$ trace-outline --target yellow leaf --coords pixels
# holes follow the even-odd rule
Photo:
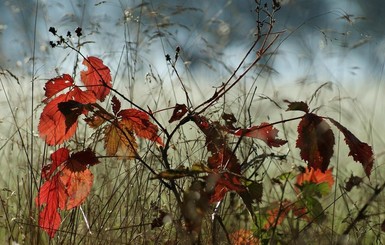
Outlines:
[[[128,122],[124,120],[125,121],[120,121],[116,124],[111,124],[106,127],[104,132],[105,136],[104,141],[105,139],[105,146],[107,155],[112,156],[117,156],[123,158],[135,158],[138,146],[135,138],[131,129],[132,127]]]

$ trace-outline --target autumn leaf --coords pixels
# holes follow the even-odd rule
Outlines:
[[[255,236],[251,230],[247,230],[241,229],[229,234],[229,237],[232,245],[246,245],[244,244],[251,245],[257,245],[261,244],[261,243],[257,237]]]
[[[51,176],[57,169],[60,165],[67,161],[69,157],[69,150],[66,148],[60,148],[50,155],[51,161],[51,163],[43,167],[43,168],[41,172],[42,176],[43,179],[48,180]]]
[[[72,158],[63,169],[60,174],[60,179],[61,183],[65,186],[66,194],[66,200],[65,209],[68,210],[81,205],[85,200],[89,194],[91,190],[93,183],[93,175],[90,170],[83,165],[79,163]]]
[[[66,94],[62,94],[50,101],[44,108],[41,114],[38,129],[41,138],[45,140],[48,145],[57,145],[62,143],[72,137],[76,131],[77,126],[78,122],[74,121],[71,126],[67,128],[66,121],[66,116],[59,110],[58,105],[59,103],[68,101],[68,97]]]
[[[116,96],[113,96],[111,100],[112,106],[113,111],[114,115],[117,115],[121,108],[121,103],[117,98]]]
[[[48,81],[46,83],[44,88],[45,92],[46,99],[43,101],[46,102],[52,97],[61,91],[67,88],[74,86],[74,82],[72,78],[69,74],[64,74],[61,76],[59,76]]]
[[[106,126],[104,132],[105,136],[104,138],[107,155],[112,156],[117,156],[125,158],[135,158],[138,146],[135,138],[132,132],[131,125],[128,121],[123,120],[115,124],[111,124]]]
[[[253,126],[249,128],[236,130],[233,134],[237,136],[244,136],[259,139],[263,141],[270,147],[279,147],[287,143],[287,141],[286,140],[278,139],[277,136],[279,131],[271,125],[269,123],[263,122],[265,123],[262,123],[258,126]]]
[[[79,87],[76,86],[67,93],[70,99],[70,100],[74,100],[78,102],[79,103],[85,104],[94,103],[98,100],[93,92],[88,90],[84,91],[79,88]]]
[[[288,107],[286,111],[302,111],[306,113],[310,112],[309,111],[309,108],[307,104],[308,103],[302,102],[304,101],[296,102],[291,102],[287,100],[284,101],[288,103]]]
[[[46,181],[40,188],[37,197],[35,198],[35,202],[38,207],[44,206],[39,215],[39,226],[43,228],[48,234],[50,237],[54,237],[55,233],[59,228],[61,221],[59,210],[68,210],[81,205],[89,194],[93,183],[93,175],[87,167],[98,163],[98,161],[94,153],[89,149],[75,153],[69,156],[69,150],[65,148],[61,148],[51,154],[51,163],[42,170],[42,176]]]
[[[293,204],[290,201],[284,200],[280,203],[277,203],[273,205],[270,206],[274,207],[268,210],[267,211],[267,219],[265,224],[263,228],[266,230],[268,230],[273,227],[275,227],[281,224],[287,216]]]
[[[186,114],[188,110],[187,111],[187,106],[184,104],[176,104],[172,115],[168,122],[171,123],[175,121],[179,120]]]
[[[356,176],[355,177],[352,173],[349,179],[345,184],[345,189],[348,193],[349,192],[353,189],[352,188],[356,186],[358,188],[359,188],[361,183],[362,183],[363,179],[360,177]]]
[[[162,140],[158,135],[158,127],[154,124],[150,122],[150,118],[149,115],[142,111],[135,109],[126,109],[119,112],[118,116],[122,117],[122,121],[124,121],[125,125],[129,130],[133,130],[138,137],[146,138],[163,146],[164,145]]]
[[[98,115],[90,115],[92,116],[87,116],[84,120],[87,124],[89,126],[94,129],[98,128],[100,126],[105,122],[106,122],[106,120],[100,116]]]
[[[323,173],[320,169],[316,169],[309,167],[305,168],[305,172],[298,175],[297,176],[296,184],[300,186],[307,182],[310,183],[320,184],[323,183],[327,183],[329,189],[332,189],[334,182],[334,178],[332,174],[332,168],[330,168],[324,172]]]
[[[40,188],[39,193],[35,200],[37,206],[45,205],[43,209],[40,211],[39,218],[39,226],[45,230],[51,238],[54,237],[55,233],[60,228],[61,218],[57,208],[63,209],[65,206],[65,188],[63,184],[59,180],[59,175],[55,175],[51,180],[45,182]]]
[[[93,151],[89,148],[86,149],[72,154],[71,157],[72,161],[76,161],[85,166],[92,166],[98,164],[99,162],[98,158],[96,156],[94,151]]]
[[[111,80],[112,80],[109,68],[103,64],[102,60],[96,57],[91,56],[86,59],[84,59],[83,64],[87,67],[86,71],[80,71],[81,81],[87,86],[87,90],[94,91],[95,95],[98,100],[103,101],[110,92],[110,88],[112,85]]]
[[[228,191],[235,191],[239,193],[246,191],[246,187],[240,182],[241,168],[237,158],[231,149],[227,145],[226,135],[223,130],[223,127],[217,122],[210,123],[206,117],[195,115],[192,119],[205,135],[206,137],[206,144],[207,150],[212,154],[207,158],[208,167],[212,169],[212,173],[208,175],[206,181],[208,184],[211,194],[210,199],[210,203],[221,201]]]
[[[316,169],[320,169],[322,172],[326,171],[330,163],[330,160],[333,154],[333,147],[335,142],[334,135],[329,125],[320,117],[314,114],[310,113],[304,116],[301,120],[298,126],[298,138],[296,143],[296,147],[300,149],[300,154],[301,158],[307,162],[309,167]]]
[[[349,155],[353,157],[354,160],[361,163],[367,176],[370,177],[371,172],[374,162],[374,156],[373,151],[371,146],[370,146],[366,143],[362,142],[346,128],[338,122],[331,118],[327,118],[344,134],[345,138],[345,141],[348,146],[350,150]]]

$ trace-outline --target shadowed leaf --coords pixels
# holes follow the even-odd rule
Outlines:
[[[362,142],[346,128],[343,126],[338,122],[331,118],[327,118],[344,134],[345,138],[345,141],[348,146],[350,150],[348,155],[352,156],[354,160],[361,163],[367,176],[370,177],[371,172],[374,162],[374,156],[373,151],[371,146],[370,146],[366,143]]]
[[[353,173],[347,182],[346,181],[345,187],[346,191],[350,192],[352,189],[352,188],[356,186],[358,188],[362,182],[362,178],[357,176],[354,176]]]
[[[78,102],[73,100],[68,100],[70,101],[62,102],[58,103],[58,108],[60,112],[62,112],[65,117],[66,132],[67,130],[71,128],[74,123],[77,122],[78,117],[82,114],[84,109],[84,105]]]
[[[329,125],[320,117],[314,114],[309,113],[304,116],[300,122],[297,129],[298,133],[298,138],[296,143],[296,147],[300,149],[300,154],[301,158],[307,162],[309,167],[316,169],[320,169],[322,172],[326,171],[330,163],[330,160],[333,154],[333,147],[335,142],[334,135]]]
[[[176,104],[176,105],[173,112],[172,116],[169,120],[168,122],[171,123],[175,121],[179,120],[186,114],[188,110],[187,111],[187,106],[184,104]]]
[[[112,107],[114,115],[117,115],[121,108],[121,103],[117,98],[116,96],[113,96],[111,101],[112,105]]]
[[[310,112],[309,111],[309,108],[307,104],[308,103],[302,102],[304,101],[296,102],[291,102],[287,100],[284,101],[288,103],[288,109],[287,107],[286,111],[302,111],[306,113]]]

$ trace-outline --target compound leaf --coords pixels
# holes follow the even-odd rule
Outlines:
[[[142,111],[135,109],[126,109],[119,112],[118,116],[122,117],[122,121],[125,121],[125,125],[130,129],[128,130],[133,130],[138,137],[146,138],[163,146],[164,145],[162,140],[158,135],[158,128],[155,124],[151,123],[149,119],[149,115]]]

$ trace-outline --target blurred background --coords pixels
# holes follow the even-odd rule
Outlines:
[[[0,2],[0,63],[2,69],[7,69],[23,76],[32,72],[32,56],[35,60],[34,77],[49,76],[57,69],[64,70],[63,63],[70,50],[62,51],[53,50],[48,43],[56,38],[47,30],[52,26],[57,29],[59,35],[65,36],[67,31],[71,31],[75,42],[74,30],[78,27],[84,28],[82,41],[93,41],[84,47],[83,52],[88,55],[95,55],[111,59],[107,61],[112,68],[126,50],[138,49],[142,59],[161,71],[165,68],[164,54],[174,52],[176,46],[180,46],[183,52],[182,56],[190,71],[203,69],[212,80],[220,74],[227,75],[225,71],[237,65],[244,51],[249,48],[256,30],[255,0],[233,1],[229,0],[207,1],[138,1],[94,0],[90,1],[6,0]],[[281,44],[276,46],[275,55],[269,64],[277,76],[275,80],[290,80],[306,76],[314,76],[318,79],[337,79],[341,82],[372,82],[372,75],[381,78],[384,61],[385,45],[382,14],[385,9],[385,1],[373,0],[369,2],[362,0],[280,0],[281,8],[276,14],[276,31],[284,31],[280,38]],[[207,71],[208,67],[215,70],[215,75]],[[136,64],[136,69],[140,69],[142,64]]]

